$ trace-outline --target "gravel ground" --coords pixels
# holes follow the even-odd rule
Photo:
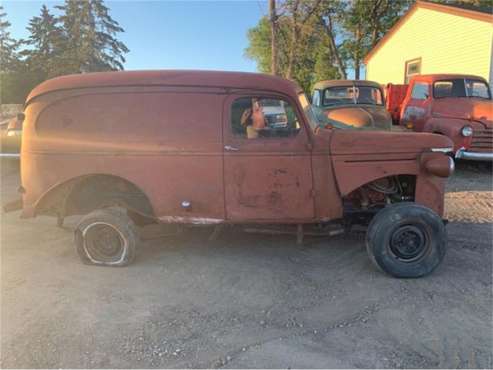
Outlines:
[[[46,217],[19,221],[18,212],[1,216],[1,367],[79,368],[220,367],[234,368],[255,367],[359,367],[492,368],[492,322],[492,174],[489,166],[459,164],[457,173],[448,185],[446,209],[448,219],[449,251],[442,265],[429,277],[412,280],[401,280],[388,277],[375,269],[367,257],[361,232],[326,240],[309,239],[303,246],[296,245],[294,238],[257,236],[229,230],[216,242],[204,242],[208,230],[200,229],[176,238],[151,239],[144,242],[134,264],[126,268],[106,268],[86,266],[80,263],[73,246],[71,228],[77,220],[69,219],[65,229],[56,228],[54,220]],[[1,189],[3,202],[13,195],[18,182],[17,173],[3,167]]]

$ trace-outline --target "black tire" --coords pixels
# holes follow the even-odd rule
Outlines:
[[[370,223],[367,232],[366,241],[367,251],[372,262],[383,271],[395,277],[402,278],[416,278],[430,274],[442,261],[446,253],[447,243],[445,225],[439,216],[429,208],[413,203],[406,202],[389,206],[377,213]]]
[[[125,209],[118,207],[111,207],[93,211],[83,217],[75,230],[74,237],[77,252],[84,263],[92,265],[98,265],[119,267],[128,265],[134,260],[139,239],[137,228]]]

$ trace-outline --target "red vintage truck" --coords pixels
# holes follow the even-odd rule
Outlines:
[[[318,233],[329,234],[332,227],[362,224],[368,227],[366,242],[370,258],[379,268],[396,277],[419,277],[430,273],[441,263],[446,249],[446,235],[443,216],[445,180],[453,173],[453,160],[445,154],[450,152],[452,143],[443,135],[339,129],[319,121],[303,91],[294,82],[268,75],[232,72],[192,71],[127,71],[64,76],[44,82],[32,91],[26,101],[22,126],[20,206],[24,218],[45,215],[56,216],[60,224],[65,216],[80,215],[81,219],[74,232],[76,249],[84,263],[108,266],[125,266],[134,259],[139,238],[138,224],[155,223],[191,225],[213,225],[216,232],[223,224],[270,225],[295,226],[300,242],[307,227]]]
[[[449,74],[431,74],[414,76],[408,85],[400,85],[388,84],[386,92],[387,98],[387,108],[393,117],[393,122],[418,132],[429,132],[447,136],[454,142],[454,158],[472,160],[493,160],[493,105],[491,92],[486,80],[478,76]]]

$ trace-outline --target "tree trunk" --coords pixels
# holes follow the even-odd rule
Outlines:
[[[346,71],[335,42],[335,37],[333,32],[333,28],[332,21],[330,14],[327,15],[328,22],[327,24],[322,20],[324,27],[329,39],[329,47],[334,58],[336,62],[337,68],[341,78],[343,79],[347,79]]]
[[[269,0],[270,26],[271,24],[271,74],[276,75],[278,74],[277,69],[277,38],[276,40],[277,32],[277,22],[276,9],[275,0]]]
[[[288,65],[286,74],[286,78],[288,79],[292,79],[294,66],[295,58],[295,53],[297,46],[298,39],[297,28],[296,24],[293,24],[291,39],[291,45],[289,53]]]
[[[357,81],[360,77],[360,72],[361,60],[360,56],[361,44],[362,35],[361,34],[361,29],[359,25],[358,26],[355,31],[355,39],[357,43],[356,44],[357,46],[354,51],[353,56],[355,74],[355,78]]]
[[[288,57],[288,64],[286,74],[286,79],[292,79],[293,72],[294,66],[295,53],[297,45],[298,37],[298,23],[298,10],[299,0],[295,0],[291,8],[292,25],[291,30],[291,43],[289,52]]]
[[[299,18],[299,10],[300,0],[295,0],[291,7],[292,21],[292,26],[291,45],[289,53],[288,67],[287,69],[286,78],[292,79],[293,75],[294,66],[296,59],[297,44],[299,39],[299,33],[302,32],[303,28],[305,24],[314,14],[318,10],[322,0],[316,0],[311,9],[307,11],[304,17]]]

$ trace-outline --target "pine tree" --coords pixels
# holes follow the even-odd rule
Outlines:
[[[44,4],[41,9],[41,14],[32,18],[27,29],[30,33],[29,38],[23,42],[32,47],[22,53],[26,58],[26,62],[30,70],[40,71],[47,77],[51,77],[57,74],[54,70],[56,63],[56,58],[60,55],[61,31],[57,24],[57,20],[49,11]]]
[[[17,51],[19,43],[10,36],[9,28],[11,25],[9,21],[5,19],[6,15],[7,15],[2,6],[0,5],[0,72],[6,72],[14,70],[17,66],[18,62],[18,56]]]
[[[118,33],[124,32],[123,28],[109,15],[109,10],[104,4],[104,0],[65,0],[64,5],[55,7],[63,12],[60,19],[63,32],[62,39],[63,51],[61,63],[65,73],[75,73],[114,70],[122,70],[125,61],[124,54],[129,51],[125,44],[116,38]]]

